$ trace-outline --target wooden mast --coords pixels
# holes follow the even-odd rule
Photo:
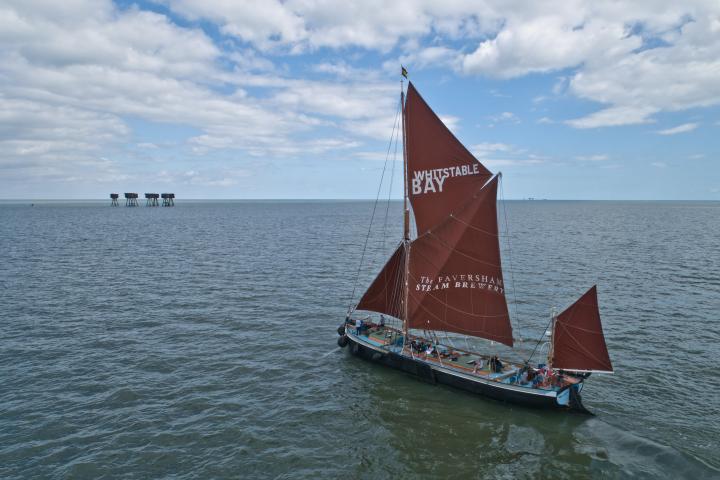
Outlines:
[[[405,99],[403,87],[404,83],[401,77],[401,104],[402,124],[403,146],[404,189],[404,194],[403,198],[404,204],[403,208],[404,216],[404,227],[403,242],[405,251],[404,255],[403,288],[403,319],[402,317],[404,343],[407,343],[408,323],[408,282],[410,251],[410,221],[408,203],[408,171],[406,134],[405,111]]]

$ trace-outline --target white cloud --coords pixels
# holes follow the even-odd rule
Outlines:
[[[657,131],[656,133],[660,135],[666,135],[664,136],[674,135],[682,133],[689,132],[696,129],[699,125],[696,123],[687,123],[674,127]]]
[[[663,169],[667,167],[667,164],[664,162],[652,162],[651,165],[652,166],[654,167]]]
[[[609,159],[609,156],[605,154],[594,154],[596,155],[578,156],[574,157],[578,160],[582,161],[595,162],[601,162]]]
[[[395,86],[372,79],[365,71],[355,79],[338,82],[289,79],[272,63],[248,48],[223,51],[199,29],[178,27],[165,16],[136,8],[118,10],[108,1],[83,3],[79,0],[59,10],[47,2],[10,2],[0,7],[0,104],[0,143],[3,153],[0,163],[5,178],[40,177],[63,181],[128,178],[127,160],[138,154],[155,156],[151,142],[139,141],[126,143],[132,133],[130,122],[136,120],[187,127],[185,153],[206,154],[213,150],[237,149],[253,156],[287,156],[352,149],[361,145],[360,136],[377,134],[349,123],[368,124],[390,116],[390,124],[382,138],[389,136],[395,104]],[[312,132],[323,127],[335,128],[335,133]],[[252,88],[264,89],[263,95],[249,95]],[[346,135],[337,132],[337,127],[350,131]]]
[[[650,123],[654,121],[649,117],[660,110],[647,106],[627,106],[623,105],[604,109],[584,117],[567,121],[566,123],[576,128],[592,128],[635,124]]]
[[[113,163],[102,156],[101,145],[113,145],[127,137],[129,130],[117,116],[80,109],[68,106],[49,106],[44,103],[21,99],[9,99],[0,95],[0,170],[5,181],[30,178],[60,181],[81,175],[100,179],[115,177],[119,174]]]
[[[520,124],[520,119],[512,112],[505,111],[499,114],[490,116],[489,118],[491,123],[487,126],[492,127],[499,123]]]
[[[354,66],[368,49],[384,52],[379,61],[396,71],[398,58],[412,70],[435,67],[464,74],[506,78],[553,71],[558,80],[547,95],[571,95],[600,104],[597,111],[565,122],[577,128],[651,123],[658,113],[720,104],[720,4],[714,1],[641,0],[629,4],[607,1],[551,0],[550,4],[516,0],[500,4],[489,0],[333,2],[329,0],[270,0],[266,2],[214,0],[156,0],[184,18],[214,22],[222,36],[212,39],[195,22],[176,24],[168,16],[133,7],[120,8],[108,0],[74,0],[60,4],[46,0],[6,0],[0,7],[0,131],[0,168],[17,176],[32,175],[56,179],[98,178],[113,179],[129,177],[121,162],[128,155],[162,155],[161,141],[151,137],[133,138],[134,122],[183,127],[186,144],[172,146],[191,156],[231,150],[258,158],[281,157],[368,148],[365,140],[388,140],[397,106],[397,83],[386,81],[382,71]],[[543,162],[512,147],[491,149],[501,144],[485,144],[478,154],[495,165]],[[297,67],[283,56],[330,50],[342,57],[343,61],[318,60],[319,64]],[[193,169],[208,182],[222,182],[221,174],[205,169]],[[292,68],[303,68],[321,80],[290,78]],[[513,123],[521,121],[511,112],[501,112],[490,121]],[[441,119],[454,131],[462,126],[458,117],[445,115]],[[688,124],[657,132],[671,134],[689,130]],[[544,116],[537,123],[554,122]]]
[[[460,119],[458,117],[450,115],[439,115],[438,116],[443,123],[447,126],[447,128],[455,133],[459,126]]]
[[[639,0],[629,5],[612,1],[553,0],[539,4],[521,0],[497,4],[489,1],[457,0],[446,2],[400,0],[389,3],[378,0],[347,2],[290,0],[261,2],[213,0],[167,0],[170,8],[191,18],[207,18],[219,23],[223,30],[261,48],[282,48],[292,53],[325,47],[338,49],[352,46],[383,51],[399,46],[403,53],[398,59],[412,68],[445,67],[467,74],[504,78],[572,69],[570,75],[561,77],[553,90],[556,95],[565,92],[606,105],[597,112],[566,122],[571,126],[582,128],[650,123],[654,113],[720,104],[720,3],[706,0],[679,2],[668,0]],[[449,46],[450,40],[461,38],[470,47],[459,49]],[[397,61],[387,61],[387,68],[397,68]]]
[[[268,48],[274,44],[293,44],[303,41],[307,35],[304,29],[304,22],[302,18],[290,10],[278,0],[268,0],[257,2],[249,0],[228,1],[209,1],[176,0],[167,2],[172,9],[193,20],[203,18],[208,19],[219,24],[224,33],[235,36],[264,48]]]
[[[287,1],[269,0],[262,2],[243,0],[229,2],[225,0],[165,0],[172,10],[191,19],[204,18],[220,24],[224,33],[235,36],[264,50],[281,49],[294,53],[326,47],[337,49],[351,46],[388,51],[402,42],[407,50],[418,45],[418,40],[431,32],[451,38],[476,38],[495,27],[501,19],[488,7],[479,2],[460,0],[439,3],[431,0],[399,0],[392,2],[373,0],[340,2],[331,0],[291,0]]]
[[[482,162],[486,167],[491,168],[496,168],[510,166],[527,166],[536,165],[544,163],[544,159],[535,158],[515,159],[503,158],[505,159],[495,158],[487,158],[482,160]]]
[[[516,150],[513,146],[507,144],[501,143],[490,143],[486,142],[484,143],[478,144],[471,147],[471,150],[476,157],[484,157],[490,154],[497,152],[508,152]]]
[[[397,70],[398,65],[411,65],[415,68],[420,69],[431,66],[436,68],[441,67],[447,67],[454,70],[458,69],[460,65],[460,59],[456,51],[450,48],[441,46],[429,46],[431,47],[413,49],[412,51],[402,56],[398,59],[388,60],[383,65],[384,70],[392,72]]]
[[[575,66],[594,56],[613,58],[626,54],[641,46],[641,40],[636,37],[627,37],[625,26],[621,23],[585,18],[581,15],[566,12],[572,9],[569,5],[559,14],[517,19],[511,17],[502,30],[493,38],[482,42],[475,51],[464,56],[462,60],[462,68],[465,73],[480,74],[505,78],[515,77],[537,72],[547,72]]]
[[[569,125],[581,128],[651,123],[656,113],[719,104],[720,98],[720,4],[714,1],[698,0],[679,2],[668,0],[639,0],[630,5],[609,0],[590,2],[578,0],[557,0],[539,4],[523,1],[496,3],[485,1],[456,0],[445,2],[399,0],[390,4],[376,0],[361,2],[304,1],[228,2],[221,0],[168,0],[171,9],[191,18],[206,18],[218,22],[224,31],[262,49],[280,49],[294,53],[326,47],[334,49],[357,47],[382,51],[398,47],[402,53],[397,58],[411,69],[442,67],[467,74],[509,78],[535,73],[571,70],[561,77],[553,89],[554,95],[569,94],[601,104],[599,110],[584,117],[568,120]],[[467,47],[458,49],[451,44],[453,39],[462,39]],[[397,69],[397,60],[387,60],[386,69]]]
[[[509,144],[485,142],[480,144],[475,145],[470,148],[471,152],[488,168],[498,168],[508,166],[530,166],[545,163],[546,159],[540,156],[529,153],[524,149]]]

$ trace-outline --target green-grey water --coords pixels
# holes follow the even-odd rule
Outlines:
[[[720,478],[720,401],[716,390],[720,337],[720,202],[506,202],[510,248],[503,237],[505,278],[516,286],[509,296],[516,334],[528,340],[518,345],[517,359],[527,354],[546,325],[551,306],[564,307],[597,282],[607,343],[616,374],[590,377],[582,396],[595,417],[532,410],[498,403],[452,389],[424,384],[399,372],[364,362],[336,348],[336,328],[345,314],[372,209],[370,202],[178,202],[176,208],[110,208],[109,202],[3,202],[0,211],[0,478],[629,478]],[[366,286],[400,237],[400,208],[392,204],[386,234],[381,208],[359,284]]]

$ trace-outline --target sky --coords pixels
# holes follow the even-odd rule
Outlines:
[[[716,0],[557,1],[507,0],[375,0],[353,1],[305,0],[160,0],[147,2],[68,0],[0,0],[0,198],[107,199],[109,192],[173,192],[180,198],[375,198],[384,167],[383,197],[402,198],[402,155],[389,145],[399,101],[401,64],[408,68],[410,80],[457,137],[493,172],[502,171],[504,198],[677,200],[720,200],[720,2]]]

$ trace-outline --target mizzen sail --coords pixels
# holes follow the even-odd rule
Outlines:
[[[465,147],[452,133],[421,97],[411,82],[408,87],[404,112],[406,125],[407,161],[407,190],[415,218],[418,236],[442,222],[493,176]]]
[[[597,296],[597,288],[594,286],[577,301],[556,317],[553,334],[553,351],[551,362],[553,368],[584,371],[612,372],[613,368],[607,350],[600,318]]]
[[[497,199],[498,176],[483,187],[476,189],[457,210],[436,227],[428,230],[411,243],[409,266],[409,302],[408,322],[410,328],[447,331],[480,337],[513,346],[512,330],[506,301],[498,236]]]

